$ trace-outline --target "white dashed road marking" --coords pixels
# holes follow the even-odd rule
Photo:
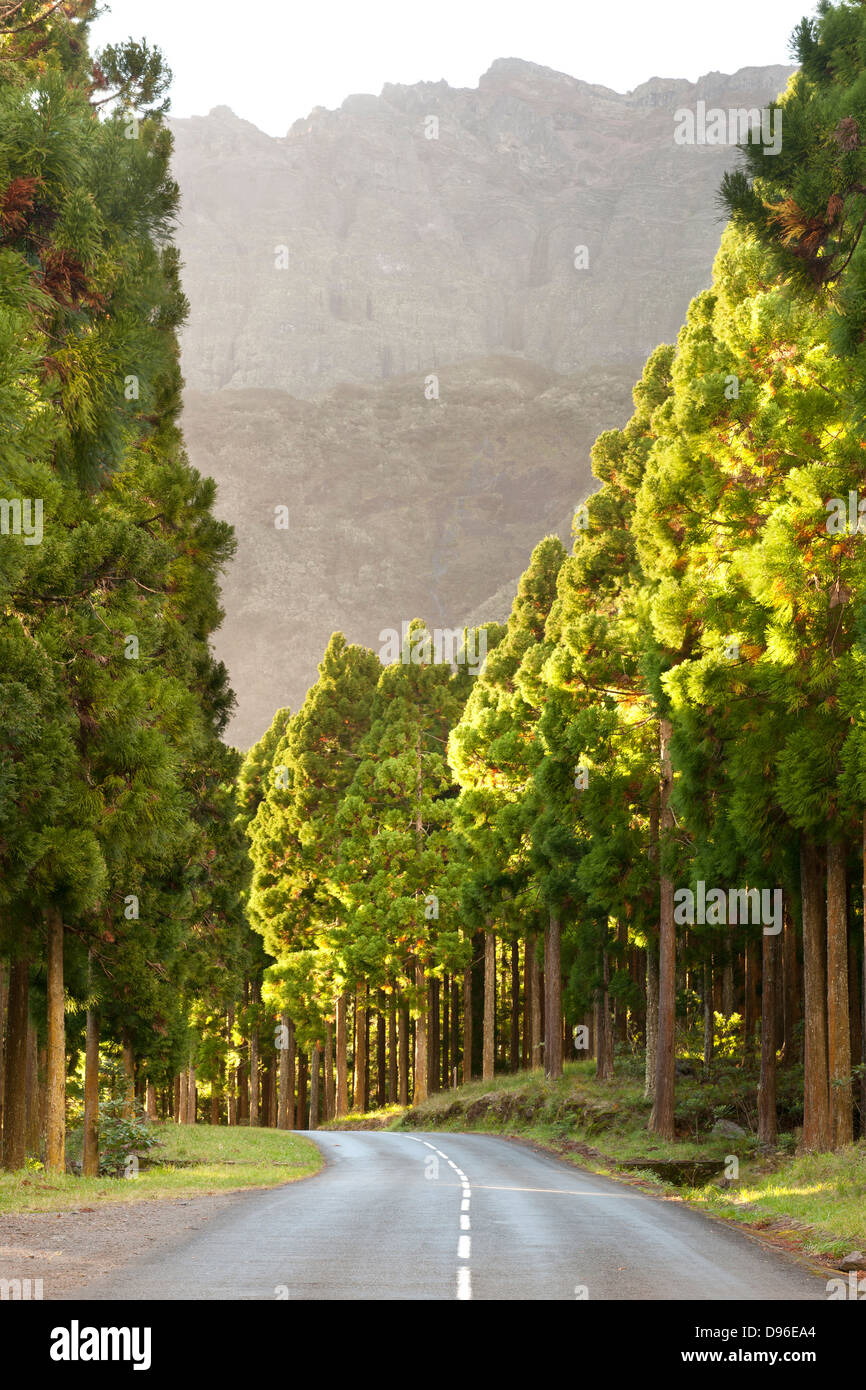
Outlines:
[[[467,1301],[472,1299],[470,1258],[471,1254],[471,1237],[468,1233],[471,1229],[469,1213],[471,1193],[471,1188],[468,1177],[454,1162],[433,1143],[411,1135],[407,1137],[429,1148],[455,1172],[462,1185],[462,1196],[459,1222],[461,1234],[458,1239],[457,1258],[460,1263],[457,1269],[457,1289],[456,1296],[458,1301]]]

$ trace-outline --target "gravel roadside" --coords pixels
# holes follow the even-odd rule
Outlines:
[[[201,1196],[188,1199],[113,1203],[97,1208],[84,1207],[72,1211],[6,1215],[0,1217],[0,1280],[42,1280],[42,1297],[46,1300],[72,1299],[86,1284],[107,1274],[141,1254],[150,1254],[183,1239],[245,1196],[244,1192]]]

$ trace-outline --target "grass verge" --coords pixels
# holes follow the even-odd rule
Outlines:
[[[807,1154],[775,1164],[769,1171],[742,1173],[739,1184],[721,1192],[711,1185],[688,1193],[689,1200],[714,1215],[731,1218],[785,1240],[810,1253],[838,1256],[857,1250],[866,1251],[866,1144],[861,1142],[831,1154]]]
[[[313,1175],[321,1169],[322,1157],[315,1145],[302,1136],[283,1131],[203,1125],[181,1126],[168,1123],[155,1126],[161,1144],[148,1155],[149,1164],[133,1179],[48,1174],[32,1168],[12,1173],[0,1172],[0,1213],[62,1211],[113,1202],[180,1199],[246,1189],[275,1186]]]
[[[322,1123],[319,1127],[325,1130],[356,1130],[389,1129],[394,1128],[406,1113],[406,1108],[393,1104],[382,1108],[362,1113],[354,1111],[339,1119]]]

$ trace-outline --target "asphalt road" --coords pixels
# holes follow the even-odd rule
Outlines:
[[[325,1154],[326,1165],[318,1176],[278,1189],[249,1193],[191,1237],[150,1258],[136,1259],[78,1296],[86,1299],[301,1300],[505,1299],[510,1300],[824,1300],[826,1282],[799,1262],[684,1206],[650,1197],[627,1185],[589,1174],[529,1147],[486,1135],[342,1131],[309,1134]]]

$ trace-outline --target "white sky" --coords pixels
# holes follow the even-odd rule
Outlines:
[[[282,135],[315,105],[336,108],[349,93],[379,93],[386,82],[409,84],[444,79],[452,86],[474,87],[496,57],[518,57],[624,92],[655,76],[694,79],[708,71],[790,62],[787,39],[801,16],[814,12],[813,0],[725,0],[721,5],[702,0],[367,0],[248,0],[247,6],[231,0],[110,0],[110,10],[92,27],[94,48],[125,37],[146,38],[161,48],[173,72],[172,115],[205,114],[216,105],[225,105],[271,134]]]

